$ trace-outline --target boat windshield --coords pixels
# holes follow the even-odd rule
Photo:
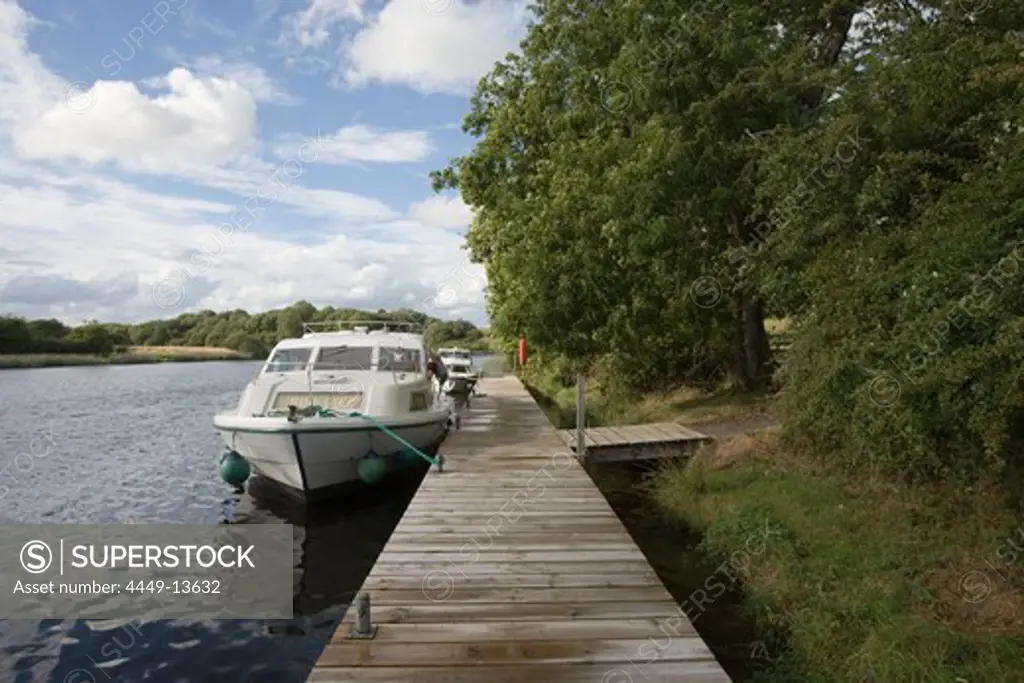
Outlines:
[[[308,363],[312,350],[311,348],[290,348],[286,349],[280,349],[275,352],[268,362],[266,372],[271,373],[304,371]]]
[[[334,370],[367,371],[371,369],[373,348],[369,346],[338,346],[336,347],[325,347],[321,348],[314,364],[316,370]]]
[[[401,372],[420,372],[421,356],[419,349],[399,348],[381,347],[378,366],[380,371]]]

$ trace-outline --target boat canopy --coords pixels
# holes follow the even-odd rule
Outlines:
[[[307,335],[300,339],[283,340],[272,351],[265,365],[264,373],[319,371],[374,371],[404,373],[425,373],[425,362],[422,337],[413,334],[358,332],[354,333],[331,333]]]

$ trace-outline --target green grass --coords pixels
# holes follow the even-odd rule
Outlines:
[[[686,424],[696,424],[774,415],[773,395],[768,393],[754,394],[725,389],[717,392],[706,392],[686,387],[670,392],[637,396],[624,395],[614,387],[610,387],[598,380],[588,380],[585,390],[585,401],[589,426],[598,426],[677,421]],[[521,377],[537,400],[544,406],[553,422],[560,427],[570,427],[575,418],[576,386],[565,386],[555,374],[540,364],[532,364],[521,372]]]
[[[1024,681],[1024,551],[1012,555],[1006,550],[1011,539],[1024,549],[1024,532],[994,487],[971,490],[957,488],[905,489],[833,472],[814,459],[786,454],[771,432],[757,437],[742,437],[709,450],[687,463],[667,464],[651,483],[651,497],[668,517],[703,533],[702,549],[715,556],[743,553],[742,576],[749,605],[767,642],[782,633],[786,647],[752,645],[752,654],[761,653],[769,668],[758,680],[782,683],[888,681],[932,683]],[[763,551],[755,541],[770,529]],[[979,600],[987,586],[992,593]]]

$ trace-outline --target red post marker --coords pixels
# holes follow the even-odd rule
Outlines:
[[[519,342],[518,354],[519,362],[519,366],[525,366],[527,359],[527,344],[524,335],[521,335]]]

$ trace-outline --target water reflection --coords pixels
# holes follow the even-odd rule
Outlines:
[[[268,524],[285,523],[294,525],[295,542],[294,553],[294,609],[297,621],[339,620],[365,578],[412,498],[426,470],[426,463],[375,487],[351,493],[342,498],[309,506],[274,483],[257,476],[250,480],[247,491],[238,495],[233,524]]]
[[[273,483],[254,477],[247,490],[230,495],[222,507],[226,512],[220,523],[245,524],[293,524],[295,529],[294,562],[294,617],[290,620],[155,621],[111,620],[44,620],[36,622],[0,621],[0,640],[10,644],[0,649],[0,682],[97,683],[108,681],[270,682],[281,683],[305,680],[412,498],[426,469],[425,465],[379,486],[335,501],[308,506]]]

